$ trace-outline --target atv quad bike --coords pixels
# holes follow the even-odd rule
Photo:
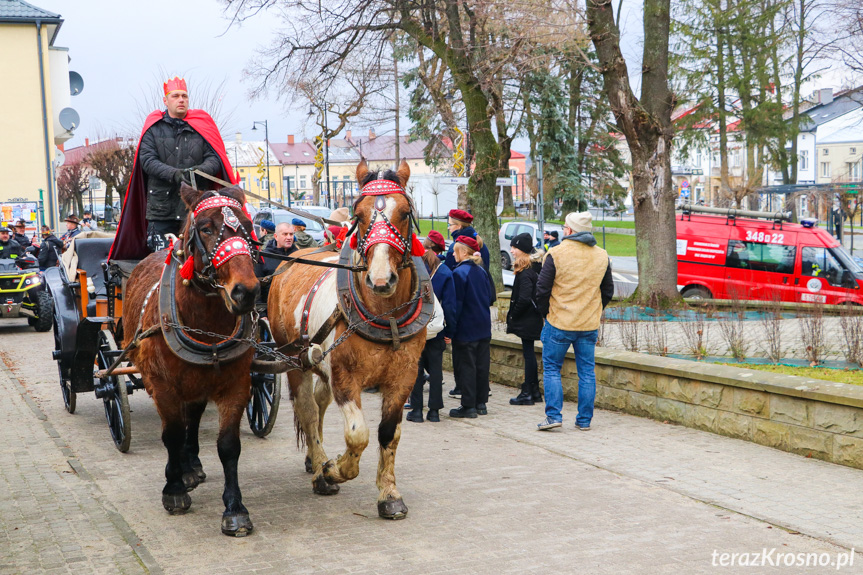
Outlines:
[[[42,332],[50,330],[53,325],[53,301],[49,291],[43,286],[42,274],[39,270],[36,258],[29,254],[17,259],[0,259],[0,317],[7,318],[27,317],[29,325],[33,326],[36,331]]]

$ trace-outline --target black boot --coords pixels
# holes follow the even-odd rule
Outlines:
[[[406,417],[407,421],[416,422],[424,422],[423,418],[422,409],[418,408],[419,409],[413,409],[407,413]]]
[[[534,405],[534,400],[531,393],[523,391],[516,397],[510,399],[509,403],[512,405]]]
[[[538,381],[530,383],[530,391],[531,397],[535,403],[543,403],[543,398],[541,394]]]
[[[426,418],[429,422],[440,422],[439,411],[437,410],[429,409]]]

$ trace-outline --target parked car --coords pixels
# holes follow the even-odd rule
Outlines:
[[[539,230],[539,224],[534,221],[522,221],[517,220],[504,223],[499,232],[500,251],[501,263],[503,269],[508,270],[512,268],[512,256],[510,252],[510,243],[513,237],[522,233],[530,233],[535,239],[535,247],[541,248],[543,244],[543,238]],[[556,230],[562,239],[563,233],[562,226],[555,224],[550,224],[546,223],[543,228],[547,231]]]
[[[830,304],[853,303],[863,306],[863,270],[839,242],[825,230],[818,228],[814,220],[795,224],[778,221],[765,212],[763,218],[749,218],[685,213],[676,217],[677,235],[678,279],[682,295],[687,298],[770,300],[777,296],[781,301]]]
[[[296,218],[303,220],[306,224],[306,231],[314,239],[322,244],[324,240],[324,227],[318,222],[307,218],[303,218],[287,210],[266,208],[258,211],[252,220],[255,226],[255,230],[259,237],[263,235],[260,228],[260,222],[265,219],[272,221],[277,225],[284,222],[289,224]],[[318,216],[317,213],[306,207],[298,208]],[[320,214],[324,217],[328,217],[330,211],[325,208],[321,208],[315,207],[316,210],[327,210],[327,214]]]

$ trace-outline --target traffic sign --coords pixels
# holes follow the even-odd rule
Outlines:
[[[458,185],[466,185],[470,182],[468,177],[442,177],[440,181],[441,184]]]
[[[512,186],[512,179],[510,178],[496,178],[496,185],[499,186]]]
[[[683,182],[681,184],[681,188],[685,189],[688,188],[689,188],[690,184],[688,180],[683,180]]]

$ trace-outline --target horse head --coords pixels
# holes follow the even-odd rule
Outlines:
[[[219,291],[228,310],[235,315],[242,315],[252,310],[260,292],[260,285],[254,271],[254,265],[251,249],[253,225],[243,210],[245,195],[239,187],[224,188],[218,191],[200,191],[183,184],[180,191],[183,200],[190,210],[183,234],[186,260],[180,272],[185,280],[197,279],[200,284]]]
[[[387,170],[381,174],[370,171],[364,158],[357,167],[356,176],[363,192],[353,209],[357,222],[357,228],[352,245],[361,255],[367,264],[364,280],[365,285],[375,294],[387,298],[395,294],[399,279],[399,271],[409,265],[413,239],[411,231],[412,203],[404,190],[410,176],[410,170],[406,161],[402,161],[397,171]]]

